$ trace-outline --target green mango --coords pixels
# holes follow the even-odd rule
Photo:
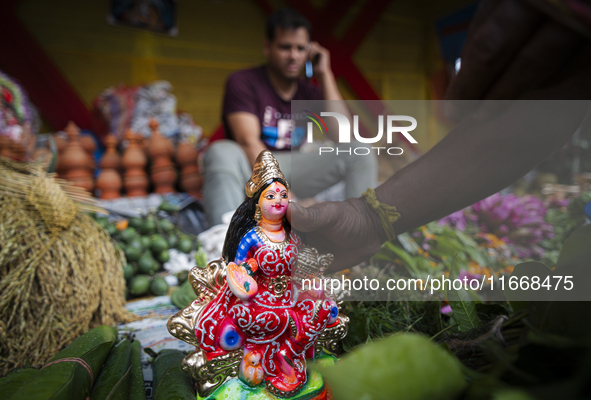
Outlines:
[[[157,208],[160,210],[168,213],[175,212],[179,211],[180,209],[179,207],[170,203],[166,202],[162,202],[160,206]]]
[[[148,292],[151,280],[149,276],[141,274],[133,277],[129,285],[129,290],[132,295],[136,296],[140,296],[145,294]]]
[[[156,296],[160,296],[168,294],[169,286],[166,281],[163,277],[155,277],[152,282],[150,286],[150,291]]]

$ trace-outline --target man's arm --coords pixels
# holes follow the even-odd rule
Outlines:
[[[326,100],[343,100],[343,99],[338,89],[334,75],[332,72],[330,62],[330,54],[328,50],[320,45],[316,42],[311,42],[309,59],[314,59],[318,54],[319,56],[318,63],[313,68],[314,76],[318,78],[323,94],[323,98]]]
[[[258,116],[248,112],[235,112],[227,115],[226,119],[230,130],[233,132],[234,137],[237,142],[243,149],[246,154],[249,161],[252,166],[260,152],[266,149],[265,144],[260,140],[261,132]]]
[[[316,42],[312,42],[309,55],[310,59],[314,59],[319,54],[318,63],[313,68],[313,75],[317,78],[321,88],[324,100],[343,100],[339,90],[333,73],[331,69],[330,60],[330,54],[328,50],[320,45]],[[332,141],[338,144],[338,136],[339,128],[337,122],[334,118],[327,118],[326,122],[329,128],[327,133]],[[335,102],[327,107],[326,111],[338,112],[346,116],[350,119],[350,114],[346,106],[340,102]]]

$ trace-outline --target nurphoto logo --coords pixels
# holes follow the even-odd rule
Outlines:
[[[322,134],[328,134],[327,125],[322,117],[331,117],[335,118],[338,125],[338,140],[339,144],[352,143],[351,131],[353,131],[353,144],[357,143],[364,144],[375,144],[380,142],[384,135],[384,115],[378,115],[378,131],[375,137],[363,137],[359,132],[359,115],[353,115],[353,130],[351,130],[351,124],[347,116],[338,112],[320,112],[320,115],[304,109],[304,111],[309,114],[304,116],[312,121],[307,122],[307,143],[313,143],[313,129],[315,124]],[[414,137],[409,133],[417,127],[417,123],[416,119],[410,116],[398,115],[386,115],[386,140],[387,144],[392,144],[394,134],[402,134],[409,142],[414,144],[418,143]],[[403,149],[399,147],[387,147],[383,146],[375,147],[361,146],[348,148],[341,146],[336,147],[324,146],[319,148],[319,155],[327,153],[364,155],[369,155],[374,149],[379,156],[381,149],[390,155],[402,155]],[[402,126],[401,123],[410,122],[410,125]]]

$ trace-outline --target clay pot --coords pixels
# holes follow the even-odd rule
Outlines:
[[[154,192],[160,194],[171,193],[175,193],[174,186],[176,179],[176,173],[173,167],[169,166],[168,167],[164,166],[159,168],[153,168],[151,176],[155,188]]]
[[[197,149],[191,143],[185,142],[179,144],[177,148],[176,157],[176,161],[178,165],[182,167],[192,163],[196,164],[198,155]]]
[[[161,135],[158,129],[158,125],[157,119],[151,118],[149,124],[152,131],[150,139],[148,146],[148,153],[153,161],[154,160],[160,157],[164,157],[171,158],[174,152],[173,146],[171,141]]]
[[[102,157],[100,165],[102,169],[113,169],[118,170],[121,165],[121,158],[118,153],[116,149],[117,144],[117,140],[113,134],[109,134],[105,139],[104,144],[105,142],[106,150]]]
[[[129,143],[129,144],[123,155],[122,159],[122,163],[125,170],[136,169],[144,169],[147,163],[147,159],[144,153],[139,146],[136,135],[129,129],[125,136]]]
[[[101,192],[100,198],[105,200],[119,198],[120,196],[120,191],[122,187],[122,181],[121,177],[117,171],[113,169],[103,169],[100,174],[97,180],[96,184],[96,188],[100,190]]]
[[[132,197],[139,197],[147,195],[147,188],[149,183],[146,174],[143,170],[139,169],[135,169],[126,172],[124,179],[124,184],[126,191],[127,196]]]
[[[91,173],[87,170],[83,169],[76,169],[69,171],[65,174],[64,178],[72,183],[73,185],[84,189],[91,193],[93,192],[94,184]]]
[[[94,152],[96,149],[96,144],[94,140],[91,136],[87,135],[84,135],[80,137],[80,143],[82,147],[87,153],[88,155],[92,157]]]
[[[192,175],[186,175],[182,177],[180,183],[182,188],[184,192],[196,198],[201,199],[201,189],[203,185],[203,177],[197,173]]]
[[[173,165],[172,161],[168,158],[164,157],[160,157],[153,160],[152,169],[152,170],[161,168],[166,167],[172,167]]]
[[[79,129],[71,120],[65,129],[69,138],[69,142],[60,159],[60,167],[66,176],[70,171],[78,169],[87,169],[91,168],[91,159],[81,146],[79,140]]]

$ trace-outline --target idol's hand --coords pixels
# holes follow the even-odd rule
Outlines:
[[[287,212],[287,217],[293,228],[305,234],[305,244],[314,247],[321,253],[330,253],[334,255],[335,259],[331,266],[330,270],[337,271],[356,265],[367,260],[379,250],[381,243],[386,239],[377,216],[369,207],[365,201],[359,198],[338,202],[324,202],[305,208],[295,203],[290,203]]]
[[[226,279],[229,288],[235,296],[244,301],[248,301],[255,297],[258,291],[258,286],[255,280],[250,275],[243,265],[238,265],[231,261],[227,266]]]
[[[530,6],[524,0],[483,0],[471,24],[462,54],[460,70],[451,82],[446,94],[448,100],[576,99],[580,97],[575,93],[581,90],[580,83],[568,83],[567,79],[580,72],[582,68],[589,68],[588,61],[581,60],[589,48],[589,41],[566,24],[561,24]],[[446,112],[451,119],[459,120],[468,114],[476,103],[451,102],[447,104]],[[563,83],[569,84],[566,88]]]

